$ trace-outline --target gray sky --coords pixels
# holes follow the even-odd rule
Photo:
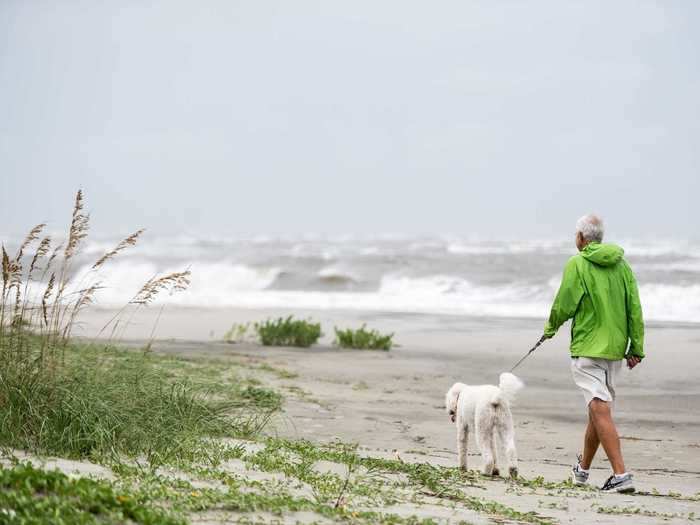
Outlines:
[[[452,2],[366,1],[110,1],[2,0],[0,8],[0,232],[18,232],[43,219],[58,227],[66,224],[74,191],[84,188],[97,233],[122,232],[142,225],[157,233],[440,232],[548,237],[570,232],[577,217],[590,210],[602,213],[610,229],[626,235],[694,236],[700,221],[700,3],[693,1],[456,1]]]

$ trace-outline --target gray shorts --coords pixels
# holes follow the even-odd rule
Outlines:
[[[572,357],[571,362],[571,369],[574,382],[581,388],[587,407],[593,398],[597,398],[607,402],[614,402],[615,398],[615,387],[616,377],[620,372],[622,364],[622,360],[615,361],[597,358],[581,357]]]

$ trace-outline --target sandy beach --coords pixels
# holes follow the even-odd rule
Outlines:
[[[153,348],[158,352],[196,359],[213,358],[284,368],[295,377],[265,376],[265,380],[286,395],[284,411],[269,432],[285,437],[325,442],[336,440],[358,443],[365,454],[450,466],[456,464],[455,430],[442,409],[444,393],[455,380],[475,384],[496,383],[500,372],[508,370],[540,336],[541,323],[531,320],[471,318],[449,316],[298,311],[294,314],[321,321],[326,333],[320,344],[309,349],[269,348],[250,343],[228,344],[219,341],[232,322],[253,321],[293,312],[279,311],[170,309],[162,316]],[[700,510],[696,495],[700,492],[700,419],[696,408],[700,402],[695,354],[700,343],[700,326],[651,324],[647,326],[647,358],[638,369],[622,372],[615,414],[628,467],[634,474],[639,496],[605,495],[593,492],[582,498],[574,492],[554,495],[545,490],[512,492],[502,480],[488,483],[489,497],[523,511],[535,511],[564,523],[633,523],[684,522]],[[582,396],[570,380],[567,326],[552,340],[547,342],[516,371],[526,384],[513,409],[522,476],[526,478],[565,479],[580,449],[587,417]],[[364,322],[383,331],[394,332],[397,347],[388,352],[340,350],[330,345],[332,326],[356,326]],[[124,336],[136,345],[150,334],[155,309],[135,320]],[[592,483],[601,485],[610,472],[602,450],[594,461]],[[98,326],[109,313],[97,311],[84,320],[86,334]],[[481,460],[470,442],[470,468],[478,468]],[[458,523],[461,511],[457,508],[441,518]],[[598,508],[629,509],[607,515]],[[682,494],[684,498],[653,496],[657,494]]]

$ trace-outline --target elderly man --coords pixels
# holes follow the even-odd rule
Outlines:
[[[583,454],[573,468],[573,479],[576,484],[586,484],[594,455],[601,443],[614,471],[601,490],[612,492],[634,492],[632,474],[627,473],[622,456],[618,433],[612,418],[611,408],[615,398],[615,381],[624,358],[630,370],[639,364],[644,356],[643,346],[644,326],[636,281],[632,271],[623,256],[623,249],[615,245],[602,243],[604,230],[601,219],[593,215],[587,215],[578,220],[576,230],[576,245],[579,253],[569,259],[565,267],[561,285],[553,304],[550,315],[545,327],[544,337],[551,338],[565,321],[572,318],[570,351],[571,355],[571,369],[575,383],[581,388],[587,406],[589,418],[584,441]]]

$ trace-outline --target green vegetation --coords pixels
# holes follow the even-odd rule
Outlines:
[[[292,315],[285,318],[268,319],[260,323],[234,323],[228,331],[222,336],[224,341],[233,344],[258,341],[265,346],[283,346],[308,347],[316,343],[322,335],[320,323],[314,323],[310,321],[294,319]],[[375,330],[367,330],[364,324],[358,329],[340,329],[336,327],[334,345],[344,348],[379,350],[389,351],[392,347],[394,334],[382,334]]]
[[[90,524],[100,525],[131,523],[148,525],[152,524],[167,525],[184,525],[186,521],[135,497],[132,493],[115,490],[109,482],[84,478],[72,479],[58,471],[45,471],[37,469],[29,463],[20,463],[10,468],[0,469],[0,522],[9,525],[23,525],[51,523],[55,525]]]
[[[202,446],[205,439],[220,436],[252,436],[258,431],[272,412],[281,406],[280,394],[256,386],[238,384],[224,392],[214,392],[205,381],[196,383],[186,377],[169,376],[157,356],[146,353],[94,348],[81,345],[66,345],[64,362],[42,381],[24,382],[26,376],[12,368],[7,369],[0,386],[0,440],[7,446],[69,457],[111,458],[143,456],[150,465],[157,465],[172,460]]]
[[[350,328],[343,330],[335,328],[336,337],[334,344],[343,348],[382,350],[387,351],[391,349],[393,343],[392,339],[394,334],[384,335],[375,330],[366,330],[364,323],[359,329],[354,330]]]
[[[253,325],[248,321],[247,323],[234,323],[228,331],[223,335],[223,340],[228,343],[235,344],[247,342],[252,342],[256,339],[256,335],[253,332]]]
[[[346,483],[353,472],[349,470],[346,476],[317,473],[307,458],[300,458],[286,452],[274,455],[268,460],[263,453],[246,453],[242,447],[230,448],[231,458],[242,459],[250,468],[283,475],[276,479],[254,481],[247,476],[241,476],[216,468],[192,468],[187,472],[199,481],[216,482],[218,488],[197,488],[189,481],[173,478],[152,472],[144,473],[135,468],[121,467],[120,472],[122,484],[136,487],[136,496],[143,501],[159,501],[181,513],[195,513],[214,509],[243,513],[268,512],[274,515],[291,518],[290,512],[308,511],[337,522],[359,524],[436,525],[436,521],[430,518],[404,517],[391,513],[357,508],[350,501],[349,487],[353,487],[364,501],[376,501],[369,491],[374,487],[380,487],[382,482],[376,481],[365,484],[365,477],[355,479],[350,483]]]
[[[677,519],[681,519],[687,521],[694,521],[696,518],[695,512],[691,512],[687,514],[679,513],[667,513],[654,511],[638,507],[628,506],[627,507],[613,506],[606,507],[600,506],[596,506],[596,511],[601,514],[622,515],[638,515],[642,516],[660,518],[664,520]]]
[[[288,318],[269,319],[261,323],[256,323],[254,326],[262,344],[266,346],[283,346],[308,347],[316,343],[322,334],[320,324],[304,320],[293,319],[290,315]]]
[[[329,502],[333,496],[349,505],[354,500],[360,505],[387,506],[403,500],[398,489],[406,485],[401,476],[407,479],[409,487],[414,491],[410,501],[416,501],[417,496],[425,496],[455,502],[471,510],[503,518],[541,525],[550,525],[553,521],[534,512],[521,512],[500,503],[464,493],[464,488],[484,488],[479,482],[483,479],[476,471],[463,472],[458,469],[436,466],[426,463],[407,463],[402,461],[360,456],[356,446],[337,442],[319,446],[303,439],[294,441],[268,438],[265,449],[242,457],[246,462],[258,469],[270,472],[283,472],[286,476],[300,479],[311,486],[319,501]],[[313,469],[314,464],[321,460],[334,462],[344,465],[349,473],[347,479],[332,473],[321,474]],[[392,484],[390,476],[400,475]]]
[[[280,394],[232,379],[224,392],[217,384],[175,373],[172,360],[163,360],[147,352],[126,352],[117,350],[110,344],[75,344],[70,336],[79,314],[91,305],[101,287],[100,270],[122,251],[136,244],[143,230],[138,230],[100,257],[84,275],[76,276],[72,267],[88,231],[88,216],[83,211],[83,195],[77,193],[66,243],[55,246],[50,236],[41,237],[45,224],[36,225],[28,234],[12,258],[2,246],[2,294],[0,301],[0,444],[41,453],[115,461],[123,456],[143,458],[153,466],[196,452],[209,438],[230,436],[253,436],[282,404]],[[119,315],[137,310],[151,303],[160,293],[183,291],[189,283],[189,270],[152,278],[136,291],[132,299],[103,329],[111,328],[112,337],[118,335]]]
[[[129,517],[134,523],[179,523],[187,517],[202,519],[202,513],[213,512],[236,513],[234,518],[244,523],[255,522],[255,514],[263,512],[272,514],[272,521],[283,516],[293,521],[295,512],[305,511],[338,523],[361,524],[434,525],[444,520],[425,515],[421,518],[388,510],[393,505],[419,506],[425,504],[435,507],[476,512],[497,523],[530,523],[540,525],[551,525],[556,521],[536,512],[519,510],[489,498],[487,494],[499,485],[520,486],[542,491],[559,490],[573,491],[566,496],[577,498],[591,493],[586,489],[579,490],[567,482],[552,482],[541,479],[500,480],[453,468],[366,456],[354,445],[338,442],[318,444],[303,440],[289,440],[275,438],[219,443],[215,448],[216,462],[202,456],[179,464],[176,471],[166,468],[156,471],[122,463],[111,466],[116,479],[111,484],[86,480],[70,480],[85,494],[74,507],[82,510],[93,497],[99,523],[117,523],[120,511],[126,516],[132,502],[145,517]],[[650,516],[662,519],[680,518],[693,521],[694,513],[661,513],[634,507],[604,507],[594,504],[593,510],[602,513]],[[17,503],[13,498],[8,505],[0,497],[0,510],[49,501],[53,491],[32,489],[39,502]],[[540,500],[539,507],[563,511],[568,508],[565,498],[549,502]],[[68,505],[60,500],[75,498],[76,489],[71,488],[47,508]],[[82,522],[66,513],[65,523]],[[36,473],[39,478],[55,474]],[[28,520],[8,523],[34,523]],[[330,470],[323,462],[334,465]],[[253,471],[267,473],[263,477]],[[0,483],[0,490],[9,485]],[[229,465],[238,465],[233,471]]]

